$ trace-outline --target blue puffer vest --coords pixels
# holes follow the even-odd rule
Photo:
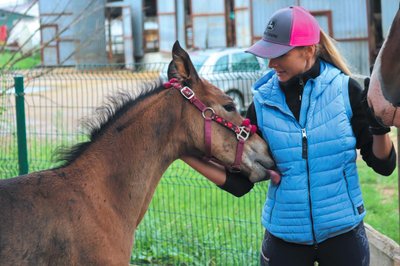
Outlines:
[[[277,185],[270,183],[267,198],[262,215],[262,224],[272,234],[286,241],[304,244],[315,244],[350,230],[360,223],[365,213],[358,177],[356,163],[356,141],[350,122],[352,115],[348,92],[348,85],[349,77],[340,72],[337,68],[321,60],[320,65],[321,73],[317,78],[308,80],[304,88],[302,99],[299,122],[295,118],[286,103],[284,94],[280,88],[277,77],[273,70],[255,83],[253,90],[258,123],[264,138],[268,142],[272,154],[282,175],[281,183]]]

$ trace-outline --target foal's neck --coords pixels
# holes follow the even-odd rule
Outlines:
[[[182,101],[168,92],[163,91],[140,101],[124,114],[104,132],[97,142],[93,143],[87,152],[85,171],[91,171],[90,178],[99,184],[100,191],[95,193],[108,196],[108,202],[113,208],[115,212],[120,213],[121,217],[131,217],[126,222],[132,226],[134,230],[146,211],[156,187],[162,175],[171,163],[178,158],[180,150],[179,134],[175,131],[179,128],[180,105]],[[89,165],[91,161],[99,165],[101,170],[97,171]]]

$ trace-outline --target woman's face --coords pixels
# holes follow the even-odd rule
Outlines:
[[[281,56],[276,58],[270,59],[269,63],[269,67],[274,69],[278,77],[279,81],[284,82],[288,81],[291,78],[297,75],[301,74],[305,72],[311,68],[315,61],[314,55],[315,51],[315,46],[308,46],[306,47],[298,47],[293,49],[287,53]]]

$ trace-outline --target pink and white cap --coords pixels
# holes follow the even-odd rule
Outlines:
[[[284,8],[277,11],[273,14],[263,34],[263,38],[250,47],[245,51],[255,55],[256,56],[264,58],[275,58],[280,56],[299,46],[304,46],[313,45],[319,43],[320,37],[320,28],[316,19],[304,8],[297,6],[289,6],[291,7]]]

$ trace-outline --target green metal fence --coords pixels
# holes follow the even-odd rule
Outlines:
[[[58,146],[71,145],[87,139],[81,124],[85,117],[91,117],[96,107],[100,106],[107,96],[121,90],[127,90],[138,94],[146,82],[158,83],[160,70],[165,69],[165,64],[134,65],[129,69],[108,66],[34,69],[26,71],[12,71],[0,74],[0,178],[8,178],[21,174],[49,168],[56,166],[52,160],[52,155]],[[252,192],[241,198],[236,198],[218,188],[181,161],[176,161],[165,173],[158,187],[143,221],[136,232],[134,249],[132,253],[132,264],[184,265],[258,265],[258,252],[263,233],[260,221],[260,216],[268,183],[257,184]],[[217,83],[232,83],[227,72]],[[246,84],[250,81],[241,79]],[[248,95],[250,91],[242,92]]]

